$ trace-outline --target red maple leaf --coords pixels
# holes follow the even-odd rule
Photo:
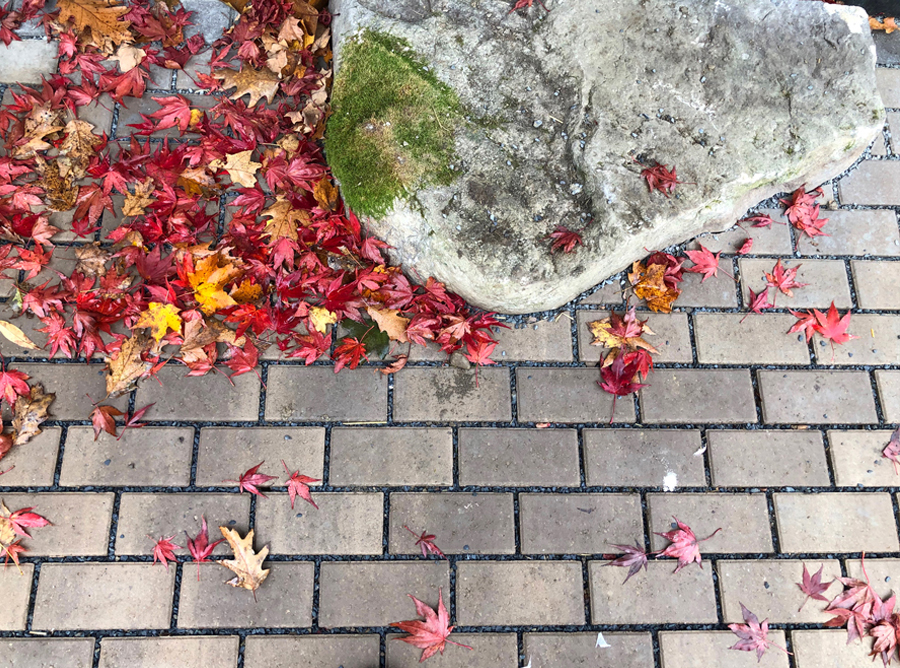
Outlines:
[[[699,273],[703,275],[701,282],[703,282],[708,278],[717,276],[717,272],[720,268],[719,263],[721,252],[714,254],[702,245],[700,245],[700,251],[685,251],[685,253],[695,266],[683,269],[690,273]],[[730,276],[723,268],[723,272]]]
[[[893,464],[896,475],[900,475],[900,427],[893,432],[887,445],[882,452],[882,456],[889,459]]]
[[[900,615],[893,613],[896,601],[893,595],[883,602],[880,598],[876,598],[873,608],[872,626],[869,630],[869,634],[874,640],[870,657],[881,656],[885,668],[891,663],[900,638]]]
[[[797,272],[801,265],[787,269],[782,264],[780,257],[773,269],[772,273],[766,272],[765,275],[768,287],[776,288],[781,292],[789,297],[793,297],[792,288],[799,287],[804,287],[809,284],[799,283],[795,280]]]
[[[142,408],[137,410],[128,418],[123,427],[122,431],[117,438],[117,441],[121,439],[127,429],[132,428],[134,429],[141,428],[146,425],[140,422],[140,421],[148,410],[150,408],[156,403],[154,402],[147,405]]]
[[[752,227],[769,227],[773,224],[780,224],[784,225],[784,223],[776,221],[766,214],[757,214],[740,220],[739,222],[751,222],[753,223]]]
[[[94,408],[91,414],[91,418],[94,434],[94,440],[96,441],[101,431],[104,431],[113,436],[117,436],[117,426],[114,418],[125,414],[114,406],[100,405]]]
[[[596,382],[603,390],[613,395],[613,401],[610,422],[613,423],[617,396],[626,396],[647,385],[639,383],[635,379],[639,371],[639,361],[635,359],[626,363],[624,355],[618,354],[610,366],[601,367],[600,371],[602,380]]]
[[[702,561],[699,548],[699,543],[708,540],[723,529],[717,528],[713,533],[703,539],[698,540],[691,528],[673,517],[678,528],[668,532],[660,533],[654,532],[658,535],[662,536],[672,543],[659,553],[662,556],[674,557],[678,559],[678,564],[674,572],[676,573],[689,564],[696,562],[702,569]]]
[[[798,613],[804,607],[806,602],[811,598],[818,600],[827,602],[829,599],[821,594],[828,589],[834,581],[826,583],[821,582],[824,565],[814,574],[810,575],[804,563],[803,568],[802,582],[796,583],[803,593],[807,595],[803,603],[798,610]]]
[[[187,539],[187,547],[194,560],[197,564],[197,579],[200,580],[200,563],[210,561],[208,558],[218,544],[224,542],[224,538],[209,544],[208,528],[205,516],[201,515],[201,519],[202,523],[200,532],[193,539],[185,532]]]
[[[492,341],[490,342],[480,340],[473,343],[467,344],[467,351],[464,356],[472,363],[478,365],[491,365],[496,363],[489,357],[498,343]]]
[[[737,255],[745,255],[751,252],[753,246],[754,240],[752,237],[748,237],[743,243],[741,247],[737,251]]]
[[[20,509],[9,514],[5,518],[10,524],[15,534],[20,536],[31,537],[26,528],[40,528],[51,524],[47,519],[35,513],[32,513],[33,507],[29,507]],[[1,509],[6,510],[5,505]]]
[[[30,392],[28,384],[25,382],[29,377],[26,373],[15,370],[6,370],[0,366],[0,400],[6,400],[11,406],[15,405],[18,396],[26,395]]]
[[[657,164],[653,166],[645,168],[641,171],[640,175],[647,183],[650,192],[657,190],[661,192],[668,198],[674,191],[676,185],[685,183],[677,180],[676,169],[674,165],[670,172],[665,165]]]
[[[851,313],[849,309],[843,317],[840,317],[833,301],[827,315],[814,308],[814,314],[817,322],[815,329],[823,338],[831,342],[832,354],[832,362],[833,364],[835,355],[834,348],[835,344],[842,344],[859,337],[847,333],[846,330],[850,323]]]
[[[772,643],[767,639],[768,629],[767,619],[760,623],[756,615],[751,612],[741,603],[741,607],[744,624],[733,623],[729,625],[729,629],[741,639],[728,649],[744,651],[756,651],[759,662],[769,647],[777,647],[788,654],[787,650]]]
[[[848,632],[848,644],[854,640],[861,640],[866,634],[871,624],[871,620],[872,603],[868,603],[859,605],[853,608],[826,608],[825,613],[835,616],[823,624],[829,628],[841,627],[846,624]]]
[[[402,526],[411,533],[416,540],[415,545],[419,546],[422,552],[423,557],[427,557],[429,553],[446,559],[445,555],[433,542],[436,537],[434,534],[429,534],[424,531],[418,537],[408,526],[404,525]]]
[[[814,334],[817,328],[817,322],[814,314],[809,312],[795,311],[789,309],[790,313],[795,316],[799,320],[788,330],[788,334],[792,333],[803,332],[807,343],[812,340]]]
[[[580,233],[572,231],[564,226],[558,225],[555,230],[548,235],[548,238],[553,240],[551,247],[551,253],[557,250],[561,250],[565,253],[571,253],[579,245],[583,244],[583,240]]]
[[[768,295],[768,286],[761,293],[757,294],[750,288],[748,288],[750,295],[750,311],[739,321],[742,323],[750,313],[755,313],[760,314],[763,310],[774,307],[774,304],[770,304],[767,299]]]
[[[513,7],[509,10],[508,14],[509,14],[519,9],[532,7],[534,0],[517,0]],[[543,9],[548,12],[551,11],[543,4],[542,0],[537,0]]]
[[[308,502],[317,509],[319,508],[311,496],[311,491],[307,483],[320,482],[320,479],[316,479],[300,474],[298,470],[291,474],[283,459],[282,461],[283,466],[290,476],[287,484],[292,510],[294,507],[294,503],[297,496]]]
[[[333,357],[335,361],[334,373],[338,373],[346,364],[351,369],[356,369],[362,357],[368,361],[365,344],[355,337],[345,337],[340,345],[335,348]]]
[[[428,606],[413,596],[408,595],[414,602],[417,614],[425,620],[413,620],[390,623],[391,627],[398,628],[409,635],[396,638],[423,650],[419,663],[423,662],[438,652],[443,654],[446,642],[472,650],[471,647],[449,640],[448,637],[455,627],[449,625],[449,615],[442,599],[442,589],[439,589],[439,604],[436,612]]]
[[[168,563],[178,561],[173,550],[182,548],[171,542],[174,536],[171,536],[166,538],[160,538],[153,547],[153,563],[161,562],[168,570]]]
[[[4,545],[0,544],[0,548],[4,554],[4,564],[8,563],[10,558],[18,567],[20,564],[18,555],[27,551],[28,550],[21,545],[21,541],[16,541],[9,545]]]
[[[636,546],[614,544],[611,546],[625,553],[621,556],[604,564],[606,566],[627,567],[629,570],[623,584],[634,575],[638,573],[642,567],[647,570],[648,557],[647,552],[636,542]]]
[[[240,492],[247,491],[252,494],[267,498],[265,494],[258,489],[258,485],[263,485],[277,478],[277,476],[271,476],[259,473],[258,470],[264,461],[249,469],[240,476],[238,480],[225,480],[222,482],[230,482],[238,484]]]

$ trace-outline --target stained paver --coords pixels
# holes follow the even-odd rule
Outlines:
[[[502,421],[511,419],[509,372],[506,368],[488,368],[479,369],[477,379],[475,369],[465,370],[450,368],[409,368],[405,374],[399,374],[395,381],[394,398],[394,418],[398,421]]]

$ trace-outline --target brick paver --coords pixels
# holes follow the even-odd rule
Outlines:
[[[247,638],[244,659],[244,668],[269,668],[287,660],[287,657],[301,658],[311,666],[325,666],[342,665],[346,668],[365,668],[379,664],[379,636],[368,634],[366,635],[341,635],[299,636],[293,635],[271,636],[251,636]]]
[[[759,371],[758,375],[764,422],[771,424],[801,424],[844,423],[855,424],[878,423],[868,374],[861,371]]]
[[[896,310],[900,309],[900,292],[892,288],[900,282],[900,263],[872,261],[854,260],[851,264],[853,278],[857,294],[857,301],[860,308],[869,309],[877,309]],[[897,136],[900,137],[900,129]]]
[[[9,631],[24,630],[26,626],[34,567],[33,564],[22,564],[21,569],[11,568],[0,569],[0,599],[4,600],[4,604],[0,609],[0,630]]]
[[[658,350],[658,354],[653,356],[656,362],[672,362],[689,363],[693,360],[687,314],[679,313],[671,314],[642,314],[640,320],[647,320],[646,324],[655,334],[646,336],[646,340]],[[607,318],[610,314],[605,311],[578,311],[579,360],[596,363],[605,349],[590,344],[593,338],[589,330],[589,322]]]
[[[717,370],[675,369],[659,369],[654,375],[651,382],[639,392],[644,420],[650,423],[748,423],[757,421],[754,396],[749,371],[740,369]]]
[[[117,668],[121,666],[129,666],[133,668],[154,668],[165,665],[205,665],[223,668],[233,668],[237,666],[240,639],[236,636],[196,636],[192,637],[146,638],[106,638],[102,643],[99,667],[104,668]]]
[[[455,636],[455,641],[472,647],[472,651],[448,645],[445,653],[441,658],[441,665],[450,668],[490,668],[496,666],[515,665],[518,657],[517,639],[515,635],[510,633],[501,634],[491,633],[470,634],[460,633]],[[422,651],[406,643],[400,642],[387,642],[386,664],[394,668],[417,668]]]
[[[571,429],[548,429],[542,430],[477,428],[459,430],[459,467],[460,485],[496,485],[525,486],[532,485],[573,486],[579,484],[578,444],[576,431]]]
[[[385,429],[363,428],[338,428],[331,431],[330,470],[330,483],[336,485],[451,485],[453,480],[453,432],[447,428],[391,428]]]
[[[829,486],[830,482],[821,432],[809,431],[759,430],[750,431],[728,430],[711,430],[707,432],[712,483],[717,486],[734,487],[777,486]]]
[[[52,557],[73,556],[102,556],[107,554],[110,526],[115,496],[111,493],[82,493],[67,493],[1,494],[0,498],[13,511],[29,506],[53,524],[30,531],[32,535],[26,542],[30,554]]]
[[[599,659],[610,665],[620,668],[639,668],[653,664],[653,645],[651,636],[646,633],[603,633],[603,638],[608,647],[598,647],[598,637],[596,633],[526,633],[524,637],[525,654],[534,667],[544,667],[573,668],[592,665]]]
[[[897,475],[890,461],[881,455],[890,439],[892,431],[888,430],[829,430],[828,434],[830,456],[833,465],[836,485],[844,487],[864,486],[884,487],[897,485]]]
[[[400,422],[417,421],[502,421],[511,419],[509,372],[506,368],[490,368],[480,368],[477,381],[474,373],[454,368],[421,368],[409,369],[406,374],[398,374],[394,394],[394,418]]]
[[[518,394],[518,419],[524,422],[557,422],[568,423],[591,422],[608,422],[612,413],[612,398],[609,394],[593,390],[600,377],[597,369],[543,368],[527,367],[516,370]],[[634,422],[634,407],[629,397],[617,402],[614,422]]]
[[[859,643],[847,644],[847,631],[842,630],[801,630],[792,632],[792,642],[795,659],[798,668],[870,668],[872,662],[868,655],[869,650],[861,647]]]
[[[95,640],[90,638],[4,638],[0,643],[5,668],[31,668],[36,666],[58,668],[92,668]]]
[[[28,448],[13,448],[3,460],[0,470],[8,470],[3,476],[2,484],[14,487],[24,487],[47,486],[52,485],[58,456],[60,435],[62,430],[58,427],[44,427],[42,433],[28,443]]]
[[[695,315],[694,324],[697,342],[698,362],[706,364],[808,364],[810,360],[808,348],[802,335],[779,336],[773,344],[773,333],[786,333],[797,320],[791,315],[752,314],[745,318],[745,314],[711,314],[702,313]]]
[[[843,262],[837,260],[783,259],[783,265],[786,269],[797,268],[796,281],[808,285],[791,290],[794,296],[790,297],[770,288],[769,302],[774,300],[776,307],[798,309],[816,308],[825,309],[833,302],[837,308],[849,308],[852,304],[846,268]],[[766,285],[765,273],[772,273],[777,260],[771,259],[742,258],[740,262],[743,303],[749,304],[749,287],[756,293],[762,292]]]
[[[665,668],[692,668],[696,666],[715,666],[725,668],[741,668],[755,666],[766,668],[787,668],[790,664],[787,654],[770,648],[759,662],[755,654],[728,650],[735,643],[735,636],[725,631],[690,631],[684,632],[664,631],[659,634],[661,653],[661,665]],[[773,643],[783,647],[785,643],[784,631],[770,629],[768,638]]]
[[[668,484],[679,486],[705,486],[704,462],[699,453],[702,449],[701,435],[698,430],[678,430],[670,429],[648,430],[626,429],[585,429],[583,433],[586,476],[587,484],[593,486],[637,486],[656,487]]]
[[[267,420],[290,420],[313,421],[330,420],[385,421],[387,412],[387,378],[380,374],[376,375],[368,369],[347,370],[346,378],[334,374],[332,368],[320,367],[275,366],[269,369],[267,397],[265,415]]]

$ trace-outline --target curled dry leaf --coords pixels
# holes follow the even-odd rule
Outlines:
[[[40,425],[48,419],[49,408],[55,398],[55,393],[45,393],[42,384],[37,383],[30,388],[29,394],[23,396],[16,402],[12,424],[15,435],[13,439],[14,445],[23,445],[41,433]]]
[[[389,339],[397,341],[401,343],[407,343],[409,340],[406,334],[410,319],[400,316],[397,310],[368,307],[367,312],[377,324],[380,330],[388,335]]]
[[[152,338],[145,332],[138,332],[123,342],[121,348],[115,356],[107,359],[108,372],[106,382],[107,396],[115,397],[131,390],[139,379],[147,375],[152,367],[151,363],[142,360],[142,354],[149,350],[152,344]]]
[[[110,256],[110,252],[100,247],[100,242],[94,242],[91,244],[79,247],[75,249],[75,253],[77,261],[75,271],[82,274],[88,278],[96,278],[105,276],[106,272],[106,263]]]
[[[9,341],[23,348],[33,350],[39,350],[40,348],[24,334],[22,330],[15,325],[6,321],[0,321],[0,333]]]
[[[125,414],[115,407],[106,405],[99,405],[94,408],[91,414],[91,418],[94,434],[94,442],[98,439],[101,430],[115,437],[117,436],[117,426],[114,419]]]
[[[267,577],[270,571],[261,567],[269,551],[268,546],[263,547],[257,554],[253,549],[253,542],[254,530],[251,529],[245,537],[241,538],[237,531],[221,526],[220,530],[234,553],[234,559],[218,561],[218,563],[234,572],[235,577],[226,582],[232,586],[246,589],[255,592]]]

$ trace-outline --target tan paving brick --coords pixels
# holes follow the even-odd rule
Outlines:
[[[34,565],[29,563],[23,563],[20,568],[10,567],[0,569],[0,599],[4,602],[0,609],[0,630],[5,631],[24,630],[26,626],[27,616],[34,570]]]
[[[796,665],[800,668],[871,668],[872,660],[868,655],[870,649],[855,642],[851,644],[847,644],[847,631],[843,629],[836,630],[798,630],[792,631],[792,642]]]
[[[891,461],[883,457],[882,453],[889,441],[892,434],[892,430],[850,430],[846,431],[830,430],[828,434],[830,453],[835,475],[835,481],[838,486],[895,486],[899,482]]]
[[[148,413],[148,418],[156,420],[198,420],[221,421],[257,420],[259,411],[260,381],[253,372],[232,378],[233,386],[223,374],[210,374],[200,377],[188,377],[186,368],[182,366],[167,365],[158,374],[160,382],[141,383],[136,394],[136,406],[140,407],[151,403],[155,404]]]
[[[452,433],[449,428],[334,428],[331,434],[330,465],[329,482],[334,485],[451,485],[453,478],[453,452]]]
[[[303,668],[341,666],[345,668],[374,668],[379,665],[380,639],[377,635],[281,635],[249,636],[246,640],[244,655],[244,668],[281,668],[298,667],[297,661],[301,659]]]
[[[648,380],[648,386],[639,390],[644,421],[650,423],[751,423],[757,421],[754,396],[749,371],[744,369],[711,370],[685,369],[659,369],[654,371]]]
[[[766,496],[762,494],[718,494],[714,493],[698,494],[647,494],[647,502],[650,513],[650,531],[664,533],[676,528],[673,516],[690,527],[698,538],[705,538],[721,527],[721,531],[708,541],[701,544],[701,553],[752,553],[773,551]],[[660,550],[668,545],[670,541],[654,533],[649,537],[653,549]]]
[[[519,517],[522,540],[522,553],[527,554],[593,554],[609,552],[612,544],[630,544],[644,536],[640,498],[637,494],[544,494],[523,494],[519,496],[520,512]]]
[[[891,499],[888,494],[855,492],[851,493],[804,494],[796,493],[774,493],[774,505],[781,550],[785,552],[874,552],[897,551],[900,547]]]
[[[900,283],[900,263],[879,261],[863,261],[853,260],[851,264],[859,308],[869,309],[900,310],[900,292],[893,288]],[[900,137],[900,129],[897,136]]]
[[[81,120],[89,123],[94,126],[92,130],[94,134],[101,135],[105,132],[107,135],[111,135],[112,121],[115,104],[111,97],[107,94],[103,94],[87,105],[82,106],[78,108],[77,116]]]
[[[472,651],[447,644],[444,656],[438,655],[439,665],[445,668],[495,668],[499,666],[517,666],[518,652],[516,635],[511,633],[499,634],[472,634],[454,633],[450,640],[470,646]],[[415,668],[423,651],[404,642],[393,642],[394,635],[387,635],[387,664],[392,668]]]
[[[541,321],[529,324],[522,328],[516,328],[510,323],[510,329],[500,328],[494,333],[498,344],[491,356],[494,360],[503,362],[520,360],[554,362],[569,362],[573,360],[571,325],[571,321],[567,314],[563,314],[554,321]]]
[[[346,369],[339,374],[334,374],[333,369],[328,367],[275,366],[269,368],[267,385],[268,385],[265,415],[267,420],[335,420],[384,421],[387,414],[387,378],[380,374],[373,374],[370,368]]]
[[[314,567],[312,562],[265,562],[264,567],[270,570],[265,582],[256,593],[256,601],[251,592],[241,588],[226,586],[222,584],[234,574],[217,563],[201,563],[199,581],[194,575],[182,579],[178,618],[178,628],[306,627],[311,625]],[[262,543],[254,539],[254,546],[258,552],[262,547]],[[195,569],[196,565],[191,565],[191,572]]]
[[[712,482],[715,486],[734,487],[788,486],[831,486],[821,432],[814,431],[755,430],[751,431],[728,430],[709,430],[707,434]]]
[[[323,470],[325,429],[320,427],[264,427],[242,428],[206,427],[201,430],[199,443],[196,485],[201,486],[219,486],[227,479],[234,479],[251,467],[264,462],[259,471],[271,475],[281,475],[281,480],[272,484],[283,484],[288,474],[281,463],[283,459],[292,473],[297,470],[310,477],[321,479]]]
[[[597,368],[541,368],[531,367],[516,369],[518,400],[518,419],[524,422],[608,422],[612,413],[612,396],[599,388],[595,383],[601,378]],[[615,422],[634,422],[634,404],[629,396],[616,403]]]
[[[813,340],[817,358],[820,364],[853,365],[876,365],[895,364],[900,358],[900,315],[879,315],[857,314],[852,317],[847,332],[859,338],[852,339],[844,344],[834,346],[833,351],[830,343],[816,333]]]
[[[568,429],[511,429],[465,428],[459,430],[459,480],[461,485],[498,485],[521,486],[535,485],[556,486],[573,486],[580,483],[577,431]]]
[[[895,108],[900,107],[900,71],[893,69],[881,68],[877,68],[875,72],[877,87],[880,93],[886,108]]]
[[[829,235],[811,238],[801,234],[798,246],[802,254],[900,256],[900,233],[895,212],[890,210],[825,210],[820,215],[829,219],[823,230]]]
[[[206,493],[183,493],[171,494],[149,493],[125,493],[121,496],[115,546],[117,555],[151,555],[155,542],[161,537],[175,536],[173,542],[186,548],[185,531],[193,538],[200,530],[203,516],[207,520],[211,541],[221,537],[218,527],[222,525],[237,530],[243,535],[249,527],[250,498],[248,494]],[[227,544],[222,542],[213,553],[223,555],[230,554]],[[175,551],[180,554],[189,554],[186,549]]]
[[[394,401],[394,420],[401,421],[502,421],[511,420],[509,370],[505,368],[479,368],[476,385],[476,369],[464,370],[449,367],[445,368],[409,368],[395,378]]]
[[[332,554],[337,555],[382,554],[383,493],[321,493],[315,492],[312,499],[320,506],[318,510],[298,497],[292,510],[287,493],[269,493],[269,501],[256,505],[256,526],[258,541],[262,544],[269,544],[272,554]]]
[[[410,594],[435,609],[438,603],[438,589],[442,588],[446,605],[449,598],[449,565],[443,561],[425,562],[325,562],[321,565],[319,623],[323,627],[370,626],[385,626],[397,620],[414,619],[415,608],[411,600],[402,594]]]
[[[654,362],[677,362],[690,363],[693,359],[687,315],[683,313],[662,314],[638,313],[638,319],[647,321],[646,326],[653,331],[654,335],[647,334],[644,339],[660,352],[653,356]],[[579,357],[581,361],[598,362],[605,349],[600,346],[591,346],[593,337],[589,329],[589,323],[609,317],[609,311],[579,311],[577,315],[578,321]]]
[[[803,424],[840,423],[861,424],[878,422],[868,373],[860,371],[773,371],[758,371],[759,384],[764,422],[770,424]]]
[[[890,143],[892,147],[892,154],[896,156],[896,155],[900,154],[900,112],[888,112],[886,115],[888,125],[888,129],[891,135],[891,139]]]
[[[105,556],[107,552],[114,497],[112,493],[81,492],[77,493],[48,493],[26,494],[0,494],[0,498],[13,511],[26,507],[33,507],[35,512],[44,517],[53,524],[29,530],[31,537],[27,539],[28,554],[32,556]]]
[[[652,639],[649,633],[603,633],[603,638],[609,647],[597,647],[598,635],[594,633],[526,633],[524,637],[525,655],[534,668],[584,668],[588,666],[597,666],[598,658],[605,665],[621,668],[646,668],[653,665],[653,648]]]
[[[175,568],[164,569],[149,563],[134,564],[118,563],[44,563],[42,567],[35,604],[33,623],[33,629],[73,630],[78,629],[160,629],[169,627],[175,578]]]
[[[789,226],[775,224],[768,228],[754,228],[751,223],[740,223],[744,227],[735,226],[726,231],[701,235],[687,245],[689,249],[699,249],[700,244],[712,251],[733,254],[740,249],[748,237],[752,237],[754,241],[751,253],[770,255],[789,255],[794,251]],[[783,220],[782,209],[767,209],[757,211],[761,214],[766,214],[777,220]],[[705,283],[709,283],[719,279],[708,279]],[[748,215],[757,215],[756,212],[748,212]],[[726,263],[725,267],[730,269]]]
[[[56,72],[58,61],[58,50],[56,42],[52,42],[44,40],[18,40],[4,46],[2,65],[0,69],[0,80],[7,82],[13,82],[23,84],[40,84],[43,77],[48,77]]]
[[[74,426],[69,428],[60,480],[61,486],[102,485],[187,486],[190,482],[190,475],[194,430],[187,427],[149,427],[125,430],[119,440],[103,431],[95,442],[92,426]]]
[[[503,562],[461,562],[457,568],[457,622],[467,626],[504,625],[581,624],[585,622],[581,563],[576,562],[524,561],[507,561]],[[527,599],[522,597],[523,592],[529,592]]]
[[[841,585],[833,579],[841,576],[840,564],[836,559],[804,562],[797,560],[767,560],[741,561],[719,560],[716,566],[722,598],[723,613],[726,623],[743,622],[740,604],[744,605],[762,618],[767,617],[771,623],[823,623],[832,618],[823,612],[825,604],[812,598],[804,604],[805,595],[797,585],[802,581],[804,563],[810,574],[815,574],[823,565],[822,583],[833,583],[824,593],[830,600],[842,590]]]
[[[895,187],[900,179],[900,163],[894,161],[876,160],[864,160],[853,172],[839,181],[839,190],[842,204],[873,205],[900,205],[900,191]]]
[[[879,398],[886,422],[895,423],[900,422],[900,371],[888,370],[876,370],[875,374]]]
[[[861,580],[866,580],[867,574],[870,583],[876,594],[886,600],[897,588],[897,582],[900,577],[900,559],[878,559],[867,556],[865,562],[865,573],[860,560],[850,559],[846,560],[847,575]]]
[[[42,433],[27,444],[27,448],[17,447],[11,449],[0,464],[0,470],[8,471],[2,476],[2,486],[48,486],[53,484],[61,431],[60,427],[44,427]]]
[[[738,306],[737,292],[734,282],[726,276],[719,279],[709,279],[704,282],[701,275],[696,273],[685,273],[679,287],[682,292],[678,297],[676,303],[678,307],[692,307],[725,308]],[[723,267],[728,265],[723,262]]]
[[[614,279],[596,290],[578,302],[579,305],[613,305],[620,306],[623,302],[623,288],[621,283],[618,279]]]
[[[5,638],[0,641],[0,664],[5,668],[92,668],[93,658],[95,639],[91,638]]]
[[[698,666],[707,666],[719,668],[749,668],[756,666],[763,668],[786,668],[790,665],[787,654],[771,647],[759,661],[755,652],[734,651],[729,649],[736,641],[736,636],[729,631],[664,631],[659,634],[661,650],[661,668],[694,668]],[[780,646],[785,647],[785,636],[782,630],[770,630],[768,637],[771,642]]]
[[[583,433],[587,484],[591,486],[661,486],[667,483],[683,486],[706,486],[703,456],[693,456],[701,447],[700,432],[695,430],[668,430],[660,429],[648,430],[626,429],[585,429]]]
[[[100,401],[107,405],[112,405],[125,412],[128,406],[128,396],[103,400],[106,395],[106,375],[102,364],[52,364],[23,363],[14,365],[14,368],[29,375],[31,383],[42,383],[46,392],[56,393],[56,397],[50,408],[50,413],[54,420],[88,420],[93,409],[93,403]]]
[[[193,636],[191,637],[160,637],[104,638],[101,645],[100,668],[161,668],[169,666],[206,666],[218,668],[236,668],[238,659],[239,638],[235,636]]]
[[[713,623],[717,621],[717,615],[711,567],[708,563],[703,570],[693,565],[673,576],[674,562],[668,561],[649,562],[647,571],[642,571],[624,583],[628,571],[615,567],[606,567],[602,561],[591,561],[589,565],[591,607],[591,621],[595,624],[697,623]]]
[[[774,301],[776,307],[797,309],[816,308],[827,308],[834,301],[836,308],[847,309],[852,305],[845,264],[838,260],[805,260],[783,259],[782,263],[785,268],[798,268],[796,279],[798,283],[806,283],[806,286],[792,289],[793,298],[773,289],[769,290],[769,301]],[[748,288],[752,288],[757,293],[763,291],[766,285],[765,272],[772,273],[776,260],[768,259],[742,258],[740,261],[743,302],[746,306],[750,302]]]
[[[421,554],[421,548],[415,544],[416,538],[402,527],[407,526],[419,536],[423,531],[436,535],[435,543],[444,553],[473,554],[514,554],[515,542],[512,493],[466,493],[391,493],[390,500],[389,549],[393,554]]]
[[[887,156],[887,144],[883,134],[877,134],[869,150],[871,156],[882,157]]]
[[[810,358],[807,345],[802,334],[786,334],[796,320],[791,314],[721,314],[699,313],[694,315],[694,327],[697,344],[698,362],[710,364],[722,363],[737,364],[809,364]]]

